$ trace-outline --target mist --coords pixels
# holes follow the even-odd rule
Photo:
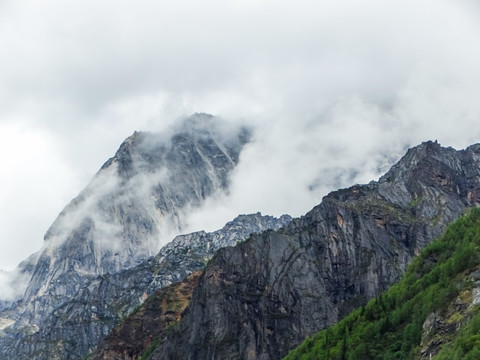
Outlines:
[[[211,199],[203,211],[190,217],[190,230],[215,230],[240,213],[291,214],[298,217],[320,202],[323,195],[337,188],[375,180],[410,147],[427,140],[437,140],[443,145],[460,149],[480,140],[480,85],[479,5],[473,1],[330,1],[299,1],[294,4],[282,1],[210,1],[206,3],[184,0],[169,4],[145,0],[116,2],[110,1],[0,1],[0,113],[1,149],[0,206],[0,268],[11,268],[42,246],[45,232],[65,205],[84,188],[100,167],[135,130],[161,131],[196,111],[220,116],[229,124],[246,124],[254,129],[252,141],[242,152],[239,165],[232,174],[230,192]]]

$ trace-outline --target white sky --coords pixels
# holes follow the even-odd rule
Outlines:
[[[0,0],[0,268],[11,268],[42,246],[44,233],[64,206],[84,187],[99,168],[134,130],[158,131],[179,118],[197,111],[212,113],[232,122],[245,121],[256,128],[255,143],[247,148],[233,179],[231,197],[210,202],[209,209],[191,223],[199,227],[219,227],[235,214],[256,211],[278,215],[286,212],[298,216],[312,208],[328,190],[374,179],[409,146],[435,138],[443,145],[461,148],[480,141],[480,8],[474,0],[332,1],[210,0],[148,1]]]

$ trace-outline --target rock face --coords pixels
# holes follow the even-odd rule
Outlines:
[[[156,256],[134,268],[118,274],[126,280],[141,277],[136,282],[144,282],[147,278],[148,284],[143,291],[150,294],[157,289],[180,281],[193,271],[203,268],[206,264],[220,248],[235,245],[245,240],[252,234],[268,230],[277,230],[289,224],[292,219],[289,215],[284,215],[279,218],[275,218],[271,216],[264,216],[260,213],[245,215],[241,215],[225,225],[222,229],[209,233],[202,231],[178,236],[171,242],[164,246]]]
[[[158,340],[168,322],[160,321],[158,330],[154,328],[155,319],[175,314],[175,320],[183,310],[187,303],[177,297],[171,296],[166,300],[164,295],[171,292],[165,287],[181,281],[194,271],[202,269],[219,248],[233,246],[247,239],[250,234],[272,229],[276,230],[289,224],[292,219],[289,215],[284,215],[279,218],[257,214],[241,215],[225,225],[222,229],[209,233],[202,231],[178,236],[171,242],[163,247],[157,255],[134,268],[106,277],[100,277],[90,284],[89,288],[101,289],[97,296],[87,292],[84,296],[75,298],[75,302],[93,305],[96,309],[96,316],[106,318],[115,312],[125,314],[140,305],[142,297],[146,297],[145,306],[138,312],[145,315],[146,319],[141,319],[136,313],[133,319],[129,317],[125,320],[128,325],[123,324],[103,342],[101,348],[90,355],[89,359],[137,359],[145,349],[146,343],[136,344],[134,340],[125,341],[126,334],[130,333],[131,326],[137,326],[139,321],[146,325],[141,325],[134,333],[144,339]],[[179,296],[183,299],[190,297],[193,290],[192,279],[183,281],[182,292]],[[161,314],[154,313],[158,303],[167,303],[170,311],[166,313],[160,309]],[[185,305],[180,309],[169,301],[180,302]],[[108,304],[109,311],[102,311],[102,305]],[[84,327],[91,329],[97,325],[90,323]],[[195,287],[198,282],[199,273],[195,277]],[[168,289],[178,289],[172,285]],[[82,326],[77,324],[77,331]],[[159,292],[155,289],[166,289]],[[143,336],[138,335],[142,331]]]
[[[112,306],[104,301],[120,293],[107,293],[115,286],[127,293],[133,285],[117,274],[143,263],[158,252],[161,242],[171,239],[172,234],[179,233],[184,225],[186,212],[198,206],[209,196],[218,191],[228,191],[228,175],[238,162],[240,151],[249,138],[249,132],[244,128],[224,128],[212,115],[196,114],[168,134],[135,133],[123,143],[113,158],[106,162],[86,189],[63,210],[45,236],[45,244],[35,261],[26,268],[32,275],[23,298],[0,314],[1,324],[8,324],[0,335],[0,358],[8,359],[81,359],[111,330],[120,316],[130,309],[131,305],[123,307],[117,303]],[[186,266],[183,272],[171,274],[172,279],[180,280],[195,268]],[[140,294],[130,291],[137,298],[146,290],[151,292],[156,284],[144,283]],[[160,284],[168,284],[170,280],[163,280],[151,275]]]
[[[149,348],[153,349],[158,339],[168,335],[168,331],[174,327],[179,321],[182,312],[188,304],[192,295],[194,288],[198,285],[198,281],[201,273],[198,271],[193,273],[181,282],[169,286],[156,291],[155,294],[147,299],[141,308],[121,322],[105,340],[96,352],[87,358],[90,360],[109,360],[113,359],[124,360],[136,360],[148,352]]]
[[[244,128],[235,129],[235,135],[227,134],[213,117],[205,114],[196,114],[184,122],[180,128],[173,129],[170,135],[136,132],[121,145],[115,156],[106,162],[86,189],[63,210],[45,235],[45,246],[36,269],[36,274],[41,276],[52,268],[52,259],[64,258],[68,254],[71,260],[64,267],[92,274],[113,273],[136,265],[159,250],[162,238],[165,242],[173,238],[172,234],[179,234],[185,224],[185,212],[200,205],[207,197],[220,190],[226,190],[228,186],[228,174],[236,165],[243,145],[248,141],[248,131]],[[27,295],[34,294],[39,290],[30,286]],[[47,269],[40,270],[42,263]]]
[[[334,192],[325,197],[320,205],[279,231],[269,231],[252,236],[249,240],[234,247],[219,250],[205,270],[176,330],[164,340],[149,359],[279,359],[309,335],[336,322],[350,311],[378,294],[397,281],[414,255],[445,229],[446,225],[462,214],[465,208],[480,204],[480,145],[474,145],[462,151],[441,147],[438,143],[428,142],[410,150],[380,181]]]

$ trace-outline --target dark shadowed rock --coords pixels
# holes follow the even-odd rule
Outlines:
[[[162,338],[168,335],[169,330],[173,329],[181,317],[181,314],[189,302],[194,288],[197,286],[200,275],[199,271],[190,275],[183,281],[156,291],[141,307],[121,322],[105,340],[96,352],[87,358],[90,360],[110,360],[114,359],[123,360],[137,360],[150,349],[154,349],[158,339]]]

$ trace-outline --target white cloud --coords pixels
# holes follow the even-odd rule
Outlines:
[[[24,257],[27,249],[41,242],[41,234],[64,204],[82,188],[106,159],[112,156],[121,141],[136,130],[161,130],[180,117],[195,112],[207,112],[220,115],[228,121],[247,121],[256,127],[256,140],[242,155],[242,163],[236,171],[231,196],[220,205],[225,211],[212,210],[213,216],[252,211],[301,214],[317,203],[328,190],[377,177],[392,160],[410,146],[429,139],[437,139],[445,146],[464,147],[480,139],[479,117],[480,49],[479,6],[473,1],[460,0],[390,1],[371,0],[309,1],[207,1],[180,0],[176,2],[132,1],[5,1],[0,1],[0,128],[4,137],[0,159],[4,165],[1,176],[2,188],[10,190],[2,197],[0,238],[5,255],[0,267],[10,267]],[[31,227],[18,226],[30,211]],[[19,132],[23,128],[34,140]]]
[[[62,153],[54,136],[17,118],[8,123],[0,123],[0,132],[2,136],[0,143],[1,164],[0,191],[0,239],[2,246],[2,251],[0,255],[0,264],[4,267],[11,268],[42,246],[43,234],[55,217],[55,213],[74,195],[80,185],[73,177],[74,171]]]
[[[0,301],[12,302],[19,299],[23,294],[28,284],[29,278],[27,273],[23,274],[16,269],[10,272],[6,272],[0,269],[0,289],[2,290],[0,296]]]

